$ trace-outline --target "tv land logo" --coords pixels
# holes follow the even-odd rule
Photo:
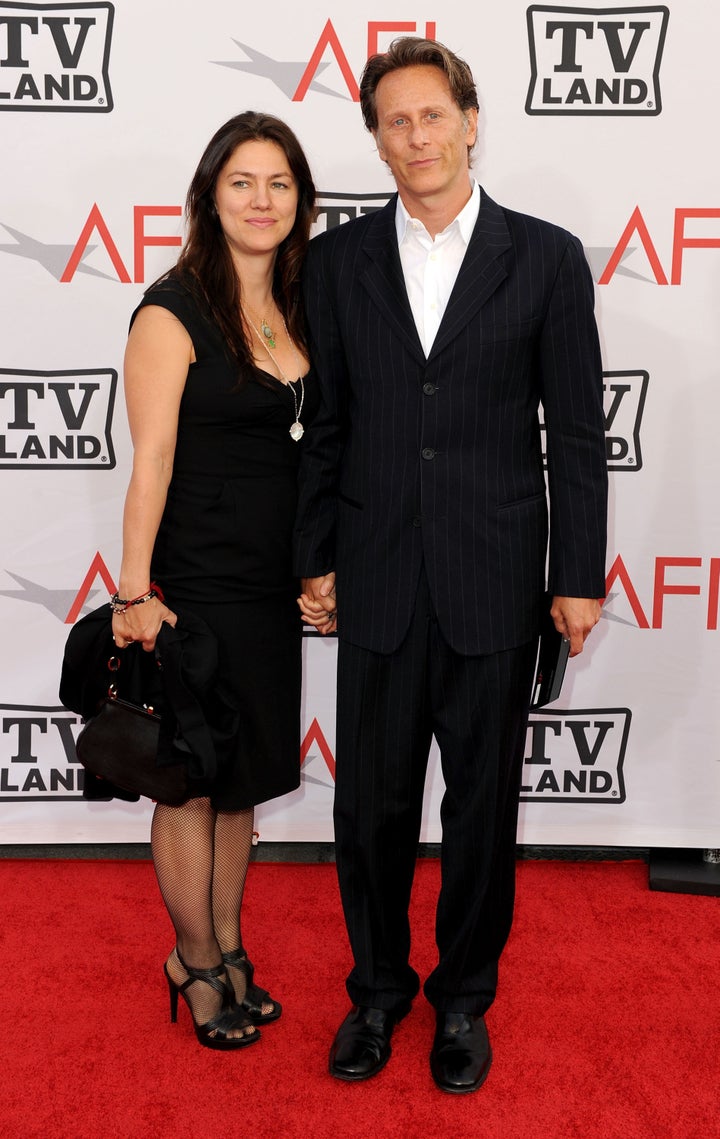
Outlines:
[[[387,204],[393,193],[386,192],[377,194],[360,194],[325,192],[319,192],[316,206],[316,216],[312,236],[335,227],[355,218],[375,212]]]
[[[76,799],[82,796],[83,770],[76,757],[75,740],[81,725],[79,718],[62,707],[1,704],[0,709],[0,801],[32,800],[37,801]]]
[[[118,376],[114,369],[87,370],[39,371],[0,369],[0,469],[113,469],[116,463],[111,430]]]
[[[14,111],[85,112],[108,113],[113,107],[109,76],[109,65],[114,9],[110,3],[25,4],[0,1],[0,110]]]
[[[521,792],[522,801],[586,802],[619,804],[625,801],[624,765],[632,714],[627,708],[568,710],[544,709],[531,715],[528,727]],[[658,557],[650,567],[630,567],[618,553],[608,574],[603,618],[645,631],[658,630],[688,618],[689,606],[708,631],[718,632],[720,609],[720,557]],[[75,740],[82,724],[79,717],[63,708],[55,706],[0,704],[0,801],[30,799],[72,799],[81,797],[83,774],[75,756]],[[101,583],[107,597],[117,587],[99,551],[91,562],[79,589],[49,588],[13,573],[8,573],[19,588],[0,590],[0,596],[40,606],[68,626],[100,603],[98,587]],[[299,757],[302,782],[331,790],[335,779],[335,757],[327,736],[315,717],[305,732]],[[642,588],[648,569],[654,581],[650,591]],[[667,601],[680,597],[678,605]]]
[[[620,708],[564,711],[544,709],[531,715],[528,727],[520,799],[525,802],[552,801],[558,803],[607,803],[615,805],[623,803],[626,797],[623,769],[631,721],[631,710]]]
[[[26,705],[0,704],[0,802],[19,801],[77,800],[82,797],[84,771],[76,756],[75,742],[83,723],[80,717],[62,707]],[[336,761],[317,719],[313,719],[302,741],[299,759],[302,781],[333,791]]]
[[[525,110],[530,115],[659,115],[662,109],[659,75],[669,15],[668,7],[621,7],[598,9],[533,4],[527,11],[531,75]]]
[[[626,798],[623,770],[631,719],[628,708],[568,711],[545,711],[532,715],[528,728],[521,793],[521,801],[585,802],[621,804]],[[76,757],[75,742],[82,725],[80,717],[60,706],[1,704],[0,709],[0,801],[80,799],[83,792],[83,769]],[[313,719],[302,740],[299,758],[302,782],[332,791],[335,777],[335,757],[317,719]]]
[[[30,468],[113,469],[116,463],[112,437],[112,424],[118,376],[115,369],[44,371],[0,369],[0,469]],[[638,471],[642,468],[641,429],[649,378],[646,371],[604,372],[604,411],[607,466],[611,471]],[[350,212],[358,209],[357,204],[344,201],[332,205],[329,210]],[[543,440],[546,426],[541,422]]]
[[[521,801],[588,802],[624,803],[626,796],[623,769],[631,721],[630,709],[604,709],[569,711],[544,710],[531,716],[528,726],[521,795]],[[302,780],[330,789],[334,785],[336,761],[317,719],[313,719],[301,746]],[[306,769],[315,760],[313,770],[322,769],[319,777]]]
[[[642,465],[640,432],[650,374],[644,371],[604,372],[604,409],[606,440],[606,453],[608,470],[624,470],[639,471]]]
[[[32,468],[114,469],[115,459],[111,430],[118,376],[114,369],[46,372],[0,369],[0,468]],[[645,371],[604,372],[604,410],[608,469],[639,471],[643,465],[640,432],[649,377]],[[344,198],[328,207],[327,226],[331,225],[336,213],[368,209]]]
[[[603,373],[603,397],[607,467],[609,471],[639,471],[642,467],[641,437],[640,432],[650,374],[644,371],[616,371]],[[540,423],[543,442],[543,454],[545,459],[545,423]]]

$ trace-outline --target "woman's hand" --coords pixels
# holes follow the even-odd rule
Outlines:
[[[114,613],[112,619],[113,638],[118,649],[124,649],[131,643],[136,642],[142,644],[143,650],[151,653],[154,649],[157,636],[163,622],[175,627],[178,616],[156,597],[139,605],[129,606],[123,613]]]

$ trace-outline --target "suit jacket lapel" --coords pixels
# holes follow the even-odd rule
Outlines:
[[[432,358],[446,347],[472,318],[507,276],[503,255],[511,246],[511,239],[503,211],[483,190],[479,215],[448,304],[428,359]],[[390,324],[406,348],[421,364],[426,362],[408,299],[397,244],[395,217],[397,194],[373,216],[364,239],[363,249],[368,258],[368,267],[360,274],[360,281],[376,305],[383,319]]]
[[[510,235],[502,209],[482,191],[481,205],[477,221],[445,312],[428,359],[432,359],[452,341],[489,298],[507,276],[503,255],[511,246]]]
[[[369,259],[367,267],[361,274],[359,279],[377,307],[383,319],[391,326],[404,345],[421,363],[425,363],[425,356],[417,331],[407,295],[398,249],[395,222],[397,195],[393,195],[389,202],[371,218],[363,244],[363,250]]]

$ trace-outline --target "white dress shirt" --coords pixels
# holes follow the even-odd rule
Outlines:
[[[474,182],[471,197],[456,218],[433,239],[422,222],[410,216],[399,196],[396,211],[396,227],[399,251],[408,297],[420,340],[427,358],[430,352],[453,288],[477,220],[480,206],[480,187]]]

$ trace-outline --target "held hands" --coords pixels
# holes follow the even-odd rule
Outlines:
[[[315,627],[321,634],[325,635],[336,630],[337,624],[337,615],[335,593],[335,573],[331,572],[323,576],[312,578],[302,578],[301,583],[302,593],[298,601],[303,621]]]
[[[601,611],[601,603],[593,598],[581,598],[554,596],[550,612],[557,630],[570,641],[570,656],[574,657],[582,652],[585,639],[600,619]]]
[[[557,630],[570,641],[570,656],[576,656],[582,652],[585,640],[600,619],[601,613],[601,603],[593,598],[579,598],[554,596],[551,612]],[[301,579],[302,593],[298,603],[304,623],[315,626],[322,635],[335,631],[337,623],[335,584],[335,574],[331,572],[323,576]]]
[[[156,638],[163,622],[175,627],[178,616],[156,597],[140,605],[129,607],[122,613],[114,613],[112,619],[113,638],[118,648],[123,649],[133,642],[141,643],[144,651],[150,652],[154,650]]]

